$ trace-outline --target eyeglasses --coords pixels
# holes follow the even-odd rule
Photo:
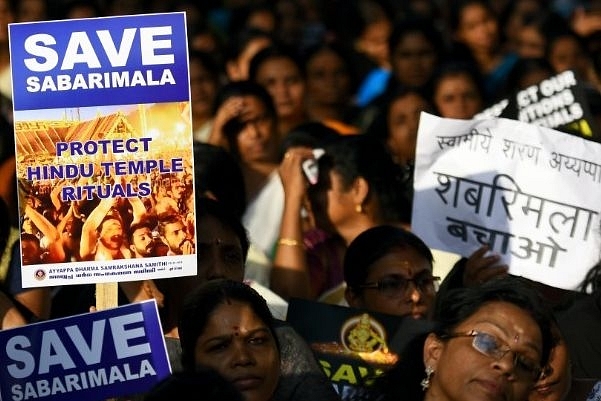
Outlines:
[[[369,282],[358,286],[358,288],[365,289],[376,289],[385,296],[391,298],[400,298],[406,296],[409,288],[409,284],[413,283],[416,288],[422,293],[426,294],[435,293],[438,289],[438,283],[441,278],[436,276],[432,276],[429,272],[424,272],[424,274],[419,274],[412,278],[407,278],[397,275],[388,276],[376,282]]]
[[[439,338],[448,339],[466,337],[473,337],[472,343],[472,347],[480,353],[496,360],[501,360],[509,351],[513,352],[513,364],[516,375],[520,377],[534,380],[538,380],[541,375],[542,369],[540,364],[528,357],[513,350],[507,345],[502,343],[493,335],[486,333],[473,330],[467,333],[445,334]]]

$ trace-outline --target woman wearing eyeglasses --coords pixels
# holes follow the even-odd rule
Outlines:
[[[380,225],[365,230],[352,241],[346,251],[344,259],[344,278],[347,285],[345,297],[350,306],[377,312],[400,316],[410,316],[414,319],[428,318],[433,308],[439,277],[433,276],[433,256],[427,245],[416,235],[398,226],[388,225]]]
[[[480,401],[485,400],[526,401],[542,371],[541,367],[546,365],[553,342],[550,327],[551,315],[538,293],[520,278],[509,276],[490,281],[478,287],[460,289],[446,294],[439,313],[435,318],[437,325],[435,330],[417,337],[409,343],[397,364],[376,382],[384,400],[439,401]]]

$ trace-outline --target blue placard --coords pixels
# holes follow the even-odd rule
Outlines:
[[[127,305],[122,307],[34,324],[0,332],[0,400],[7,401],[41,400],[46,401],[96,401],[123,395],[143,393],[171,373],[155,300]]]
[[[187,101],[189,97],[188,61],[185,16],[183,12],[171,13],[13,24],[9,25],[14,110],[28,110],[107,105],[139,104]]]

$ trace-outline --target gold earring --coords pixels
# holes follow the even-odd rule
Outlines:
[[[355,211],[360,214],[363,213],[364,210],[363,209],[362,204],[357,204],[355,207]]]

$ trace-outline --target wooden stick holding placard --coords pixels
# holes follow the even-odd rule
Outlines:
[[[113,308],[118,306],[118,282],[109,282],[107,283],[96,283],[96,309],[101,310]]]
[[[118,282],[109,282],[107,283],[96,283],[96,292],[95,296],[96,302],[96,310],[100,311],[101,310],[113,308],[118,306]],[[116,398],[106,399],[105,401],[116,401]]]

